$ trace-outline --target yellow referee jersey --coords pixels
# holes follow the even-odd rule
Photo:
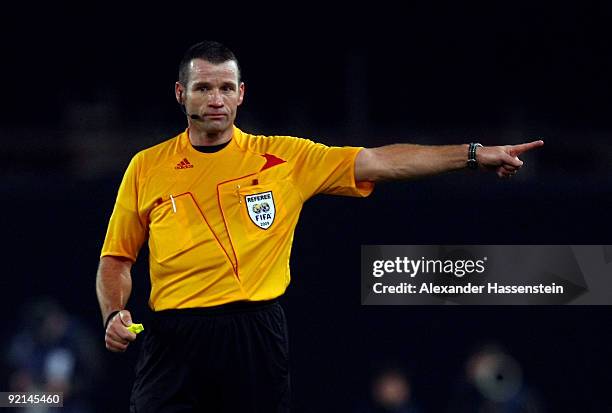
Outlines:
[[[124,175],[109,224],[101,256],[123,256],[135,261],[142,244],[148,238],[151,285],[150,306],[153,310],[212,306],[240,300],[268,300],[282,295],[290,281],[289,260],[294,231],[303,203],[313,195],[320,193],[354,196],[368,196],[374,187],[370,182],[354,182],[354,160],[361,147],[330,147],[304,139],[282,136],[269,137],[250,135],[234,127],[233,138],[227,146],[215,153],[202,153],[192,147],[186,131],[171,139],[135,154]]]

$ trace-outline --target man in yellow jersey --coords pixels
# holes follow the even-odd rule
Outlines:
[[[305,139],[283,136],[255,136],[234,126],[238,106],[242,103],[245,90],[236,56],[221,43],[205,41],[191,47],[182,59],[174,93],[187,118],[187,129],[173,138],[135,154],[124,175],[102,249],[96,287],[106,331],[105,342],[109,351],[122,352],[137,336],[126,328],[133,322],[126,306],[131,290],[131,268],[143,243],[148,239],[151,288],[149,304],[154,314],[145,334],[131,399],[131,412],[289,412],[288,346],[285,317],[276,299],[283,294],[290,280],[289,259],[294,231],[304,201],[319,193],[364,197],[370,195],[375,181],[411,179],[469,167],[493,170],[501,177],[513,176],[523,164],[517,156],[544,143],[537,141],[520,145],[485,147],[475,144],[436,146],[401,144],[369,149],[354,147],[329,147]]]

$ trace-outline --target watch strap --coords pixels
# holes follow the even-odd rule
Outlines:
[[[478,163],[476,157],[476,151],[478,147],[482,147],[483,145],[479,143],[474,143],[474,142],[469,144],[468,153],[468,157],[467,164],[470,169],[475,169],[478,167]]]

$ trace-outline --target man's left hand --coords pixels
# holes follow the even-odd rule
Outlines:
[[[518,156],[527,151],[543,146],[544,142],[541,140],[516,145],[496,146],[482,147],[477,149],[476,154],[476,158],[479,165],[482,169],[489,170],[495,170],[497,174],[500,178],[510,178],[525,164],[520,160]]]

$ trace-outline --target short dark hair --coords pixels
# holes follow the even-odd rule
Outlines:
[[[240,72],[240,66],[236,57],[230,49],[221,43],[214,41],[202,41],[191,46],[185,53],[179,65],[178,78],[179,83],[186,86],[189,80],[189,65],[192,60],[197,59],[201,59],[214,64],[220,64],[229,61],[233,61],[236,63],[238,70],[238,81],[240,82],[241,75]]]

